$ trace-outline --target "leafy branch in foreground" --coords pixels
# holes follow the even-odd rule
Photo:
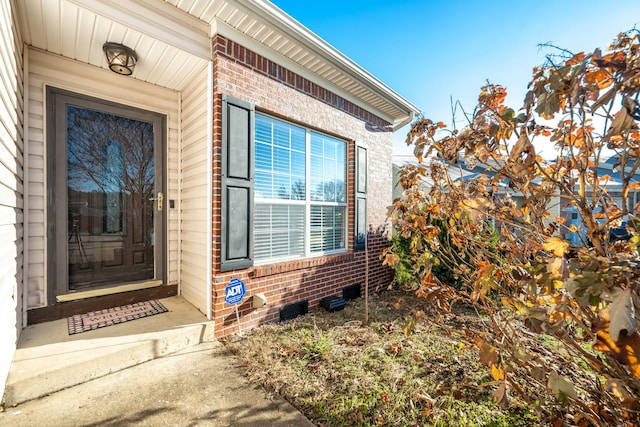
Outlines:
[[[546,414],[551,422],[578,425],[638,425],[640,421],[640,335],[636,325],[640,304],[639,219],[633,207],[640,184],[637,180],[640,164],[640,46],[636,30],[620,34],[604,54],[599,48],[590,53],[567,54],[564,50],[535,69],[523,107],[517,111],[505,105],[506,89],[490,83],[483,87],[469,125],[459,130],[425,118],[417,120],[406,138],[422,166],[405,168],[400,179],[407,198],[396,201],[389,212],[397,233],[408,241],[412,250],[407,254],[421,282],[417,293],[445,311],[457,300],[473,305],[489,317],[482,328],[467,331],[467,338],[480,350],[480,360],[488,366],[496,383],[494,396],[501,405],[508,405],[510,393],[516,393]],[[433,260],[448,266],[465,285],[457,288],[441,281],[432,273]],[[535,151],[542,144],[554,144],[558,156],[552,161],[543,160]],[[613,240],[611,230],[626,226],[630,240]],[[393,266],[401,260],[391,247],[384,256],[386,264]],[[448,245],[443,245],[440,232],[446,224]],[[482,173],[464,175],[463,170],[481,168]],[[433,184],[425,190],[420,184],[428,178]],[[531,345],[534,336],[544,346]],[[499,230],[499,240],[495,243],[495,229]],[[604,161],[613,157],[613,164]]]

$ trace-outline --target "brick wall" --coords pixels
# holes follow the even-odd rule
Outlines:
[[[382,265],[379,259],[380,251],[388,245],[389,236],[386,209],[391,203],[391,184],[392,136],[388,129],[389,123],[347,100],[222,36],[215,36],[214,41],[214,127],[213,178],[213,314],[216,321],[216,336],[222,336],[239,331],[234,309],[224,302],[224,290],[233,276],[244,281],[247,287],[247,296],[239,308],[243,330],[265,322],[279,320],[279,307],[305,299],[309,301],[309,309],[314,309],[322,298],[329,295],[340,295],[343,287],[358,283],[365,288],[365,252],[353,250],[354,228],[354,213],[355,143],[368,148],[368,219],[370,232],[369,241],[369,287],[372,292],[385,287],[391,282],[391,271]],[[252,267],[248,269],[219,273],[220,258],[221,140],[221,97],[223,93],[254,104],[257,111],[262,111],[300,125],[334,135],[348,141],[347,165],[348,195],[348,252],[340,254]],[[252,309],[251,294],[264,293],[269,303],[264,308]]]

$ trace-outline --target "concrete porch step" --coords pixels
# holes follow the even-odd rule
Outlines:
[[[29,326],[22,331],[7,380],[3,401],[5,407],[12,406],[137,365],[144,362],[173,353],[204,342],[214,341],[214,324],[182,297],[178,296],[160,300],[169,311],[164,313],[69,336],[66,319]]]

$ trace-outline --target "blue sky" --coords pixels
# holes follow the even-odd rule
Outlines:
[[[371,73],[422,110],[426,117],[439,121],[451,122],[451,100],[460,101],[467,110],[472,110],[480,88],[487,81],[505,86],[508,92],[507,102],[514,108],[520,108],[534,66],[541,64],[549,50],[540,50],[539,44],[548,42],[574,52],[591,51],[596,47],[606,47],[619,32],[640,26],[640,0],[547,0],[531,1],[451,0],[447,1],[407,0],[271,0],[279,7]],[[394,154],[407,154],[412,151],[403,142],[408,129],[404,128],[394,135]]]

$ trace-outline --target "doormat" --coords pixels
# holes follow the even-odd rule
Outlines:
[[[70,335],[97,329],[122,323],[129,321],[162,313],[169,311],[162,303],[157,300],[151,300],[149,301],[141,302],[128,305],[111,308],[68,317],[68,331]]]

